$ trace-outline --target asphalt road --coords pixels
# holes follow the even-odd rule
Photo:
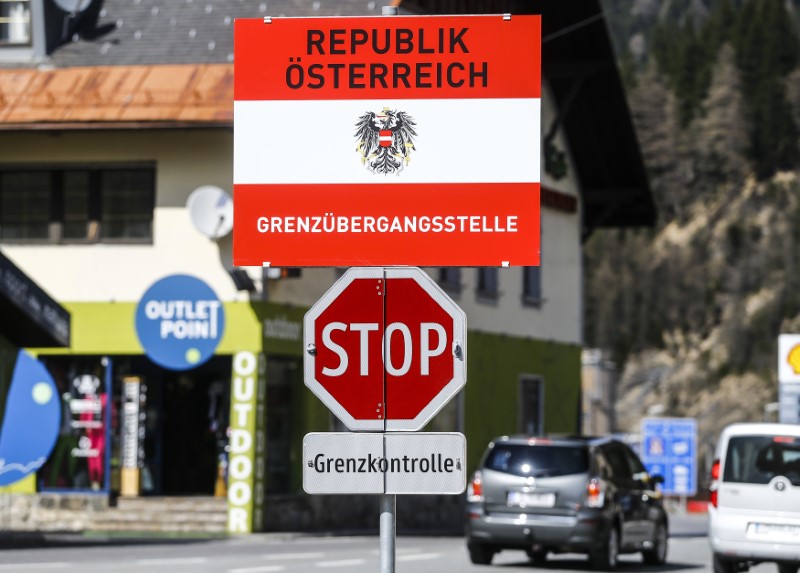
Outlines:
[[[29,573],[74,572],[89,573],[238,573],[380,572],[378,535],[365,536],[257,534],[241,538],[204,541],[121,542],[112,540],[53,537],[41,547],[0,549],[0,572]],[[530,572],[533,568],[522,551],[508,551],[495,556],[492,567],[474,566],[469,562],[463,538],[399,535],[396,541],[396,573],[456,573],[476,571]],[[638,554],[622,556],[620,572],[710,572],[710,555],[706,536],[705,515],[673,516],[668,563],[660,567],[645,567]],[[550,557],[543,570],[566,572],[590,572],[586,558],[581,555],[568,554]],[[775,566],[765,564],[750,570],[754,573],[775,573]]]

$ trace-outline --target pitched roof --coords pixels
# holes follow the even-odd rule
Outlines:
[[[299,0],[106,0],[96,1],[73,22],[71,36],[53,50],[43,68],[13,66],[0,71],[0,130],[61,128],[130,127],[145,123],[150,127],[233,125],[233,23],[235,19],[270,16],[339,16],[380,15],[383,3],[367,0],[305,1]]]
[[[316,1],[290,0],[106,0],[100,3],[99,10],[90,9],[80,15],[71,38],[52,52],[48,61],[57,67],[162,64],[174,64],[229,63],[233,61],[233,21],[237,18],[260,18],[266,16],[335,16],[380,15],[384,2],[368,0],[335,0]]]
[[[49,70],[18,69],[14,70],[0,70],[0,129],[71,128],[89,129],[113,124],[117,127],[132,126],[146,121],[152,126],[178,126],[233,125],[233,67],[229,64],[189,64],[191,65],[81,67]]]

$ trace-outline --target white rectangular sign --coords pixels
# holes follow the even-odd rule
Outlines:
[[[303,444],[303,488],[310,494],[462,494],[466,486],[466,440],[463,434],[426,432],[414,433],[310,433],[305,436]]]
[[[279,267],[422,266],[462,266],[539,265],[540,256],[541,20],[539,15],[516,15],[512,18],[497,15],[329,18],[239,18],[234,25],[234,205],[233,256],[235,264]]]

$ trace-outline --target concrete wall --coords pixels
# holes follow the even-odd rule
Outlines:
[[[108,510],[108,497],[104,495],[58,494],[40,494],[34,495],[4,493],[0,495],[0,531],[79,532],[89,529],[96,515]]]

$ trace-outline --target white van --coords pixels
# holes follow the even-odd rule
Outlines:
[[[737,423],[726,427],[721,434],[716,447],[715,461],[711,471],[709,515],[709,539],[713,555],[713,569],[715,573],[732,573],[746,570],[752,565],[763,562],[777,562],[779,573],[797,573],[800,563],[800,424]]]

